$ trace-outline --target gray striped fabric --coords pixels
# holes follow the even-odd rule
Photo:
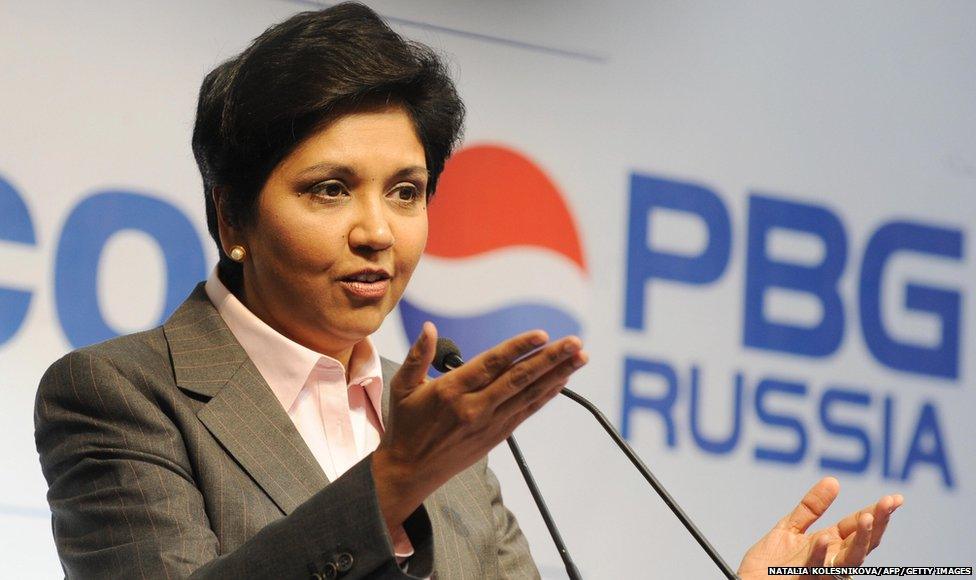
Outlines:
[[[368,459],[361,462],[334,482],[329,482],[280,404],[208,299],[201,283],[162,327],[74,351],[53,364],[41,380],[35,408],[35,438],[48,488],[55,542],[67,577],[117,578],[236,577],[305,578],[328,567],[341,554],[353,555],[353,566],[343,577],[408,577],[397,568],[377,504]],[[417,548],[409,570],[439,578],[539,578],[527,544],[511,513],[503,506],[496,478],[482,460],[438,489],[406,523]],[[388,385],[398,365],[383,359],[384,383]],[[388,392],[384,392],[384,417],[388,411]]]

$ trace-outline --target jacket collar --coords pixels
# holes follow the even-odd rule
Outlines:
[[[177,387],[208,399],[197,414],[201,422],[285,514],[290,513],[329,482],[312,453],[271,390],[208,298],[201,282],[163,326],[171,356]]]
[[[247,360],[247,356],[207,296],[201,282],[162,326],[168,343],[177,385],[182,389],[207,397],[215,397]]]
[[[207,296],[201,282],[164,324],[163,330],[168,343],[177,387],[207,400],[198,413],[199,420],[283,511],[287,515],[328,483],[327,478],[278,400]],[[389,383],[398,366],[392,361],[381,359],[384,383],[381,408],[385,425],[389,407]]]
[[[380,358],[368,336],[353,347],[348,363],[348,370],[336,359],[313,350],[285,336],[258,317],[233,294],[227,288],[220,279],[215,266],[204,285],[205,292],[223,320],[287,412],[291,409],[313,370],[317,367],[333,369],[332,376],[348,376],[348,385],[358,384],[364,387],[377,416],[381,417],[381,397],[383,385]]]

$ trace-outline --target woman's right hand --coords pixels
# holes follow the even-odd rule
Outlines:
[[[459,368],[432,380],[427,377],[427,371],[435,355],[437,332],[433,323],[425,322],[420,335],[390,384],[390,409],[384,435],[372,458],[372,467],[381,510],[391,531],[398,526],[435,490],[456,474],[473,464],[513,432],[516,427],[559,393],[572,373],[584,365],[588,358],[578,337],[569,336],[550,343],[544,330],[529,331],[507,340],[482,353]]]

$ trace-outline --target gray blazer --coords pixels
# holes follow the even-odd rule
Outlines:
[[[368,457],[330,483],[282,407],[209,300],[201,282],[163,326],[74,351],[52,364],[41,380],[35,407],[35,439],[49,492],[54,538],[67,577],[148,578],[200,577],[343,578],[433,576],[437,578],[535,578],[539,576],[522,533],[511,513],[503,506],[497,480],[483,460],[454,477],[425,501],[404,524],[416,550],[404,573],[395,562],[392,545],[379,510]],[[388,385],[398,365],[383,359],[384,384]],[[383,414],[388,414],[388,391],[384,391]]]

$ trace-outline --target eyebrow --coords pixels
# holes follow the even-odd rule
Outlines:
[[[352,167],[343,164],[328,162],[323,162],[308,167],[300,171],[297,175],[298,178],[306,177],[311,174],[332,173],[347,176],[352,176],[356,175],[356,171]],[[429,178],[429,172],[424,166],[412,165],[400,169],[395,172],[392,177],[398,179],[412,177],[414,178],[421,177]]]
[[[394,174],[394,178],[421,177],[429,178],[429,170],[421,166],[409,166],[399,170]]]

